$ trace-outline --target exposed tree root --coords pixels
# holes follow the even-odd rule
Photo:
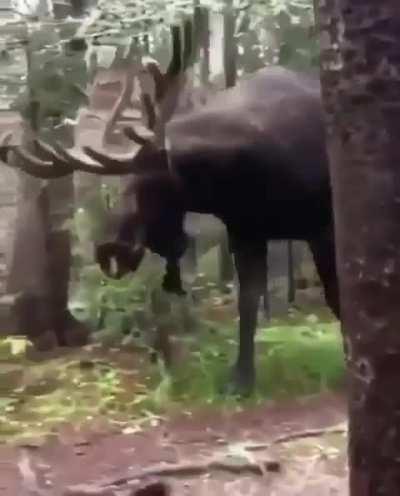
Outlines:
[[[246,446],[246,451],[259,451],[263,450],[268,449],[274,445],[283,444],[301,439],[320,437],[331,434],[347,434],[347,429],[343,424],[333,427],[328,428],[312,429],[285,434],[278,437],[269,443],[263,443]]]
[[[280,472],[280,464],[276,461],[269,461],[257,463],[249,462],[236,463],[227,461],[210,461],[208,462],[203,462],[184,464],[164,465],[158,465],[143,469],[127,477],[116,480],[103,485],[105,487],[127,485],[141,480],[156,477],[169,477],[173,476],[184,477],[193,477],[203,475],[213,471],[222,471],[236,474],[249,473],[253,475],[262,476],[269,472]]]
[[[188,463],[169,465],[162,464],[142,469],[130,476],[106,483],[102,487],[129,485],[144,479],[148,479],[156,477],[194,477],[206,474],[213,471],[221,471],[236,474],[248,473],[258,476],[263,476],[269,472],[279,472],[281,468],[280,461],[275,461],[253,462],[245,461],[241,463],[225,461],[213,460],[208,462]],[[269,443],[250,445],[244,448],[249,451],[265,450],[279,444],[283,444],[301,439],[316,437],[321,437],[328,434],[344,434],[348,431],[345,426],[341,425],[329,428],[313,429],[302,431],[289,433],[278,437]]]

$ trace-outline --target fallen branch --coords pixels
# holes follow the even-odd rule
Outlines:
[[[104,487],[127,485],[139,480],[156,477],[169,477],[173,476],[188,477],[193,477],[203,475],[213,471],[222,471],[234,474],[249,473],[253,475],[262,476],[267,472],[277,472],[281,469],[278,461],[269,461],[257,463],[245,462],[241,463],[224,461],[214,461],[183,464],[164,465],[158,465],[143,469],[134,474],[102,485]]]
[[[282,444],[300,439],[318,437],[331,434],[347,434],[347,428],[341,425],[342,426],[338,426],[329,428],[311,429],[303,431],[286,434],[278,437],[271,443],[274,445],[278,444]]]
[[[326,435],[333,434],[347,434],[347,428],[342,425],[338,426],[327,428],[312,429],[296,432],[285,434],[278,437],[269,443],[265,443],[249,445],[244,448],[248,451],[258,451],[268,449],[275,445],[283,444],[301,439],[319,437]]]

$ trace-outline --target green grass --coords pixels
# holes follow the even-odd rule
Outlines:
[[[310,394],[335,389],[341,386],[344,375],[344,361],[339,324],[335,322],[313,322],[297,323],[278,322],[271,327],[260,329],[257,334],[257,386],[253,401],[257,402],[270,398]],[[200,343],[193,344],[190,362],[175,368],[172,378],[168,378],[169,396],[173,401],[192,405],[205,404],[222,404],[231,401],[221,394],[221,389],[227,379],[227,375],[236,355],[236,331],[230,327],[215,329],[211,322],[210,327],[214,332],[203,331]]]
[[[2,361],[0,368],[1,383],[0,400],[0,442],[19,439],[24,436],[48,435],[61,424],[71,421],[78,425],[102,418],[110,426],[121,428],[142,423],[174,411],[191,410],[206,406],[229,409],[242,404],[236,399],[222,395],[221,391],[236,353],[236,325],[232,320],[221,323],[203,321],[200,332],[182,339],[186,350],[186,359],[175,366],[172,374],[167,374],[162,365],[151,364],[146,355],[136,349],[108,349],[96,346],[41,360],[28,358],[21,340],[0,342]],[[255,395],[244,404],[252,404],[269,399],[276,399],[316,393],[341,387],[344,376],[344,361],[338,322],[321,321],[316,315],[306,316],[298,314],[283,320],[272,322],[270,326],[261,328],[257,334],[257,387]]]

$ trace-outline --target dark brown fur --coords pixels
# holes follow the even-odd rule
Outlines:
[[[179,260],[185,249],[185,236],[183,223],[186,212],[212,214],[219,218],[227,227],[239,280],[240,346],[234,377],[236,390],[248,392],[254,385],[254,336],[258,306],[265,287],[266,261],[266,241],[271,240],[291,239],[307,241],[312,251],[325,291],[327,302],[335,313],[339,316],[330,183],[319,82],[317,78],[277,67],[263,69],[236,87],[216,95],[203,107],[171,120],[166,128],[171,150],[155,152],[149,160],[149,172],[134,177],[124,196],[125,210],[117,225],[113,242],[136,244],[137,232],[141,232],[143,246],[167,259],[170,280],[176,277],[168,289],[180,291],[180,282],[176,272]]]

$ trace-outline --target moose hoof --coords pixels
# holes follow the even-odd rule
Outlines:
[[[183,297],[184,296],[186,296],[186,292],[182,287],[180,283],[172,282],[165,275],[162,285],[162,289],[168,293]]]
[[[231,377],[228,383],[224,389],[224,393],[228,395],[241,397],[246,398],[252,395],[254,391],[255,387],[255,373],[252,371],[240,371],[235,367],[231,373]]]

